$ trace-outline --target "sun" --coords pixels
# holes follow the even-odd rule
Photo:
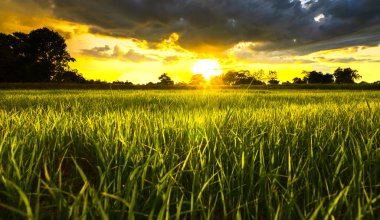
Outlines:
[[[192,69],[192,73],[195,74],[201,74],[206,78],[204,79],[211,80],[209,79],[213,76],[216,76],[222,74],[223,70],[222,72],[221,66],[218,60],[214,59],[199,59],[201,60],[197,60]]]

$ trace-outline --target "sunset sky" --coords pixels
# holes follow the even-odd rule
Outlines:
[[[206,77],[230,70],[248,70],[254,72],[260,69],[278,71],[280,81],[290,81],[297,76],[301,76],[302,70],[316,70],[331,74],[337,67],[350,67],[357,70],[363,76],[362,80],[369,82],[380,80],[380,4],[378,0],[193,0],[0,0],[0,32],[9,34],[17,31],[28,32],[36,28],[47,27],[59,32],[67,41],[69,53],[78,60],[70,66],[77,69],[88,79],[99,79],[109,81],[119,80],[139,83],[156,82],[162,73],[168,73],[175,82],[187,82],[194,73],[203,73]]]

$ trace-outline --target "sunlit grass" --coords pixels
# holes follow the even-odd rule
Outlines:
[[[69,90],[45,91],[11,91],[0,91],[0,218],[15,218],[26,217],[38,219],[50,218],[129,219],[137,218],[166,219],[329,219],[357,218],[376,219],[380,213],[380,92],[340,91],[241,91],[91,91]]]

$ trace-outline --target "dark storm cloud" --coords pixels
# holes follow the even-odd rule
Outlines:
[[[321,62],[338,63],[355,63],[353,62],[360,63],[378,62],[380,61],[378,60],[362,58],[364,59],[358,59],[353,57],[343,58],[330,58],[320,57],[316,57],[315,59]]]
[[[339,43],[334,42],[331,46],[325,46],[321,48],[311,46],[323,42],[328,42],[331,38],[338,39],[356,32],[358,36],[362,30],[367,30],[380,23],[380,5],[378,0],[312,0],[306,4],[302,4],[297,0],[290,1],[286,0],[34,0],[44,7],[51,7],[57,17],[73,21],[92,25],[91,32],[115,36],[122,36],[143,39],[153,42],[157,42],[169,36],[173,31],[181,34],[180,45],[191,49],[206,45],[227,48],[236,43],[243,41],[266,42],[267,47],[257,48],[255,50],[290,49],[303,52],[312,52],[327,48],[331,49],[335,48],[360,45],[377,45],[380,41],[379,37],[370,37],[380,34],[379,29],[373,29],[374,32],[363,33],[359,40],[349,40]],[[325,17],[317,23],[314,18],[322,13]],[[302,50],[303,45],[309,46],[310,50]]]
[[[380,41],[380,25],[374,25],[368,28],[364,28],[355,32],[353,31],[345,35],[339,35],[333,38],[329,38],[326,40],[322,39],[311,43],[296,47],[297,52],[301,54],[307,54],[311,53],[315,51],[327,50],[341,48],[352,46],[363,46],[370,47],[377,46]]]

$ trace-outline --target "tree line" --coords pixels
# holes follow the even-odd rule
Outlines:
[[[268,84],[272,85],[276,85],[280,84],[280,80],[278,78],[278,72],[270,70],[266,73],[262,69],[252,73],[248,70],[244,70],[236,71],[231,70],[223,74],[216,76],[211,77],[210,81],[208,83],[202,74],[196,74],[192,76],[188,85],[198,86],[207,84],[214,85],[227,85],[231,86],[238,85],[264,85]],[[354,70],[350,68],[343,68],[338,67],[333,74],[318,72],[314,70],[312,71],[302,71],[303,78],[295,77],[292,82],[283,82],[283,84],[334,84],[332,83],[341,84],[353,84],[357,80],[361,79],[361,75],[359,75],[357,70]],[[166,72],[159,77],[160,82],[156,85],[174,85],[174,81],[173,81]],[[151,82],[150,85],[154,85]],[[183,84],[188,84],[184,83],[180,83]]]
[[[0,33],[0,82],[69,82],[92,83],[107,83],[99,80],[87,80],[76,70],[69,67],[69,62],[75,62],[75,59],[69,54],[65,40],[60,34],[47,28],[32,30],[29,34],[18,32],[11,34],[6,34]],[[277,76],[277,72],[271,70],[266,73],[262,70],[251,72],[247,70],[241,70],[239,71],[231,70],[218,76],[213,76],[208,82],[202,74],[196,74],[192,76],[189,83],[177,83],[180,85],[191,85],[196,86],[208,84],[215,85],[261,85],[270,84],[275,85],[280,83]],[[318,84],[345,83],[353,83],[361,78],[357,71],[350,68],[337,68],[332,74],[315,71],[302,71],[303,77],[297,77],[293,79],[293,84]],[[145,85],[158,85],[169,86],[175,84],[168,73],[164,73],[158,77],[159,83],[153,83],[151,82]],[[114,81],[115,84],[134,85],[130,82],[126,81],[127,82]],[[291,82],[286,82],[282,84],[291,84]]]
[[[294,78],[293,81],[294,84],[313,84],[320,83],[318,84],[339,83],[346,83],[348,84],[355,83],[355,81],[361,79],[362,77],[358,72],[357,70],[354,70],[350,68],[346,68],[344,69],[339,67],[335,70],[333,74],[328,74],[330,73],[323,74],[322,72],[318,72],[314,70],[309,72],[307,71],[303,71],[303,73],[304,77],[302,79],[298,77]]]

